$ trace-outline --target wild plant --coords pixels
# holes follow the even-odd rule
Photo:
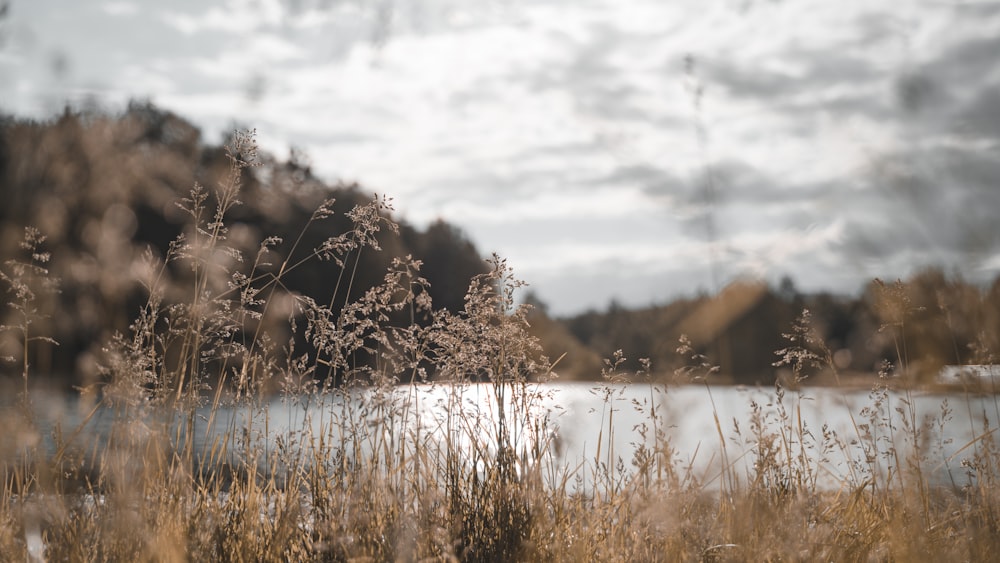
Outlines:
[[[640,369],[634,377],[648,387],[648,396],[632,400],[633,409],[644,418],[632,429],[638,439],[630,444],[633,453],[632,462],[640,488],[645,491],[652,488],[677,490],[680,486],[680,480],[674,465],[675,450],[668,435],[662,410],[662,396],[668,392],[666,385],[657,385],[655,379],[650,359],[640,359]]]
[[[591,481],[595,495],[602,495],[609,499],[613,498],[623,486],[626,478],[624,462],[620,455],[616,457],[616,445],[614,441],[615,413],[619,410],[617,406],[623,396],[623,385],[628,379],[621,369],[626,360],[621,350],[617,350],[611,358],[605,358],[601,374],[601,386],[591,390],[592,394],[599,395],[601,399],[601,412],[596,449],[593,461]]]
[[[551,375],[551,368],[546,358],[538,359],[540,350],[537,340],[528,334],[527,307],[515,305],[515,291],[524,284],[515,278],[504,260],[494,255],[489,273],[472,280],[461,315],[454,315],[443,310],[436,313],[430,338],[430,354],[440,379],[452,384],[445,424],[446,455],[443,469],[450,516],[459,533],[462,557],[478,561],[511,559],[518,556],[530,532],[532,513],[528,492],[542,486],[538,467],[547,452],[548,431],[536,414],[544,394],[532,381]],[[461,391],[466,384],[479,381],[488,382],[491,410],[487,417],[467,416],[461,408]],[[460,445],[463,435],[470,439],[471,455],[462,455]]]
[[[774,352],[780,358],[772,364],[776,367],[791,367],[792,379],[787,382],[794,390],[794,405],[790,412],[785,403],[787,392],[779,377],[775,383],[775,421],[767,421],[756,403],[753,408],[752,433],[765,447],[757,452],[755,483],[764,485],[766,489],[773,489],[782,493],[813,492],[817,487],[819,465],[836,446],[837,440],[835,431],[824,425],[821,429],[821,437],[817,438],[804,420],[802,413],[802,402],[812,400],[803,385],[809,377],[822,370],[832,373],[837,386],[841,384],[838,370],[831,351],[813,323],[810,311],[805,308],[793,323],[791,332],[781,334],[787,342],[787,346]],[[765,429],[777,430],[778,447],[773,446],[775,437],[764,435]]]
[[[726,441],[719,415],[719,410],[715,401],[710,383],[708,378],[719,373],[720,366],[713,364],[707,356],[697,351],[690,340],[686,335],[681,335],[676,353],[686,360],[686,364],[675,370],[675,376],[689,381],[704,384],[712,408],[714,424],[721,449],[721,460],[722,468],[719,476],[721,483],[724,497],[732,495],[738,488],[738,478],[726,446]]]
[[[7,286],[6,291],[11,296],[8,304],[14,311],[16,319],[12,325],[0,325],[0,334],[10,331],[15,333],[20,346],[21,377],[23,384],[21,400],[26,407],[29,400],[30,346],[36,342],[44,342],[54,345],[59,345],[55,340],[41,332],[36,333],[34,327],[48,315],[40,309],[38,293],[50,294],[58,291],[58,280],[51,277],[46,266],[51,254],[42,250],[41,246],[44,242],[46,237],[34,227],[26,227],[20,247],[28,257],[22,260],[14,259],[8,260],[0,270],[0,280]],[[17,363],[16,356],[0,356],[0,361]]]
[[[0,281],[4,282],[16,320],[12,325],[0,326],[0,337],[5,333],[14,333],[19,350],[22,385],[18,394],[17,409],[0,413],[4,434],[0,441],[0,475],[3,491],[1,500],[6,507],[16,499],[23,504],[26,497],[37,490],[51,487],[51,476],[44,463],[43,437],[35,421],[29,386],[32,347],[39,342],[57,345],[56,341],[35,328],[46,316],[39,299],[58,290],[58,281],[50,276],[46,264],[51,256],[41,248],[45,238],[38,230],[28,227],[19,246],[27,257],[7,261],[0,270]],[[17,356],[0,357],[0,362],[17,363]]]

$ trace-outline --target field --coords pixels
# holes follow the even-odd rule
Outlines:
[[[966,481],[943,487],[928,478],[932,421],[917,418],[907,391],[891,405],[886,402],[892,366],[887,364],[849,436],[804,426],[791,399],[753,420],[738,438],[751,445],[751,463],[725,457],[712,479],[693,471],[669,440],[655,394],[672,385],[704,385],[708,402],[717,368],[683,339],[676,346],[684,367],[665,375],[647,363],[626,374],[620,354],[607,359],[597,392],[608,405],[619,382],[648,385],[650,398],[630,405],[643,419],[632,429],[638,445],[627,459],[609,455],[617,420],[614,408],[600,413],[594,454],[571,467],[553,465],[551,453],[558,445],[540,405],[562,359],[548,358],[529,331],[529,308],[517,305],[516,292],[522,285],[502,258],[492,258],[489,273],[474,278],[459,314],[432,306],[416,260],[395,260],[381,282],[346,303],[281,292],[284,276],[322,260],[340,266],[337,287],[351,287],[360,254],[379,251],[377,232],[395,227],[381,198],[348,213],[353,228],[302,252],[300,259],[270,263],[274,239],[265,239],[253,257],[230,245],[232,211],[239,206],[241,178],[254,161],[253,137],[239,134],[229,152],[227,179],[211,191],[196,185],[182,205],[190,227],[163,258],[149,256],[142,269],[147,298],[128,330],[106,343],[98,381],[79,390],[89,407],[79,428],[57,428],[45,436],[37,420],[30,349],[50,338],[35,331],[40,296],[56,287],[48,275],[44,236],[31,228],[24,234],[24,259],[4,264],[3,278],[17,323],[4,327],[20,344],[16,406],[4,410],[0,440],[0,560],[92,561],[780,561],[979,561],[996,559],[1000,549],[1000,451],[987,418],[953,460],[967,469]],[[835,361],[803,312],[777,358],[799,384],[818,370],[836,373]],[[444,416],[434,428],[409,425],[415,404],[400,398],[399,389],[419,384],[441,386]],[[303,429],[270,439],[268,397],[277,394],[303,407]],[[823,457],[853,444],[866,452],[834,486],[820,485]],[[446,391],[489,382],[491,416],[464,407],[459,394]],[[715,411],[716,439],[724,457],[734,436],[725,412]],[[96,439],[87,429],[97,412],[113,413],[109,434]],[[301,232],[332,215],[332,202],[323,202]],[[245,419],[215,417],[232,408],[248,413]],[[196,428],[213,428],[211,440],[197,440]],[[181,289],[163,281],[172,275],[189,283]],[[284,333],[273,330],[274,317],[285,319]]]

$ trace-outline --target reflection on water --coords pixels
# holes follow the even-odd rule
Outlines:
[[[550,476],[563,472],[577,476],[578,485],[587,486],[586,468],[603,464],[633,472],[633,458],[638,445],[653,447],[656,433],[672,461],[688,480],[715,489],[727,473],[744,483],[751,479],[758,459],[769,454],[806,460],[821,487],[862,482],[860,474],[873,474],[883,480],[902,466],[904,479],[916,453],[925,478],[935,484],[960,486],[970,482],[962,461],[970,459],[988,443],[995,446],[1000,404],[995,396],[864,391],[812,388],[779,394],[773,389],[691,386],[663,388],[637,384],[610,385],[565,383],[527,386],[528,394],[513,403],[505,396],[507,408],[501,417],[492,385],[398,387],[379,395],[371,390],[304,398],[277,398],[256,408],[224,407],[212,415],[208,408],[199,409],[193,420],[195,451],[208,451],[219,446],[221,436],[229,436],[228,451],[239,452],[241,439],[265,440],[269,447],[286,447],[321,438],[350,456],[379,455],[394,449],[447,443],[462,450],[495,451],[498,424],[502,417],[514,445],[543,448]],[[74,396],[52,393],[35,393],[32,397],[37,427],[50,454],[54,448],[54,434],[66,440],[91,411],[91,405]],[[111,409],[98,409],[74,440],[108,439],[116,416]],[[8,415],[16,409],[8,395],[0,412]],[[187,426],[174,420],[175,435],[183,435]]]

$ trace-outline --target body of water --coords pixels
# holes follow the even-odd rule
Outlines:
[[[828,489],[868,480],[904,479],[918,468],[929,482],[945,486],[961,486],[970,483],[969,466],[979,453],[998,446],[994,431],[1000,422],[1000,400],[992,395],[942,394],[814,388],[779,393],[773,388],[685,386],[668,387],[632,384],[561,383],[525,386],[519,393],[504,395],[502,415],[493,385],[425,385],[308,397],[276,398],[253,408],[246,406],[199,409],[194,419],[196,450],[207,451],[223,436],[230,436],[229,450],[237,453],[240,439],[264,440],[270,449],[304,444],[322,437],[326,444],[335,444],[348,434],[353,455],[369,455],[390,448],[427,446],[448,441],[467,451],[494,452],[501,417],[513,443],[527,451],[537,447],[545,453],[523,458],[525,463],[543,461],[552,479],[567,474],[584,487],[594,468],[608,467],[625,472],[636,471],[636,451],[644,447],[671,462],[681,480],[715,489],[734,480],[746,483],[755,477],[755,464],[764,457],[800,462],[788,466],[811,468],[807,478]],[[36,429],[50,451],[55,449],[54,433],[68,440],[93,407],[73,394],[37,393],[32,395]],[[115,426],[115,412],[99,408],[72,440],[106,439]],[[129,430],[141,436],[143,422],[130,419]],[[5,417],[16,409],[8,402]]]

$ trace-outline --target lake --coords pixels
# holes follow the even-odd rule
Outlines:
[[[630,472],[637,447],[653,445],[656,431],[670,448],[667,454],[686,479],[713,490],[734,479],[744,483],[751,477],[756,460],[768,452],[807,460],[817,484],[825,489],[862,481],[864,471],[884,480],[898,467],[911,471],[909,460],[919,459],[924,477],[932,484],[958,487],[971,482],[962,460],[970,460],[986,446],[996,448],[1000,403],[996,396],[892,391],[876,392],[815,387],[779,394],[772,388],[691,385],[666,387],[635,384],[559,383],[526,386],[527,395],[512,406],[508,396],[503,417],[516,444],[541,444],[550,476],[555,479],[560,470],[576,476],[577,486],[587,487],[588,469],[603,464]],[[492,384],[400,386],[378,393],[368,389],[319,397],[274,398],[257,408],[225,407],[211,417],[207,408],[199,409],[195,424],[195,444],[209,447],[226,428],[231,436],[255,436],[273,446],[305,442],[311,434],[335,443],[348,427],[355,438],[352,448],[365,453],[410,442],[425,444],[451,440],[470,450],[496,448],[495,432],[500,416]],[[52,432],[58,428],[65,437],[85,417],[91,406],[74,395],[35,392],[32,397],[38,428],[48,450],[53,450]],[[105,439],[116,419],[112,410],[102,409],[87,424],[81,439]],[[3,411],[13,412],[11,395],[6,397]]]

